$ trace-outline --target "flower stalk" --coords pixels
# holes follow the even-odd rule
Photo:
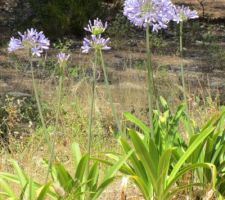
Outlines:
[[[183,23],[181,20],[180,24],[179,29],[180,27],[179,31],[180,29],[180,37],[179,35],[180,43],[180,56],[182,60],[181,61],[181,71],[182,81],[183,93],[183,97],[186,104],[187,105],[186,91],[185,84],[184,72],[183,59]]]
[[[57,109],[56,116],[56,120],[55,124],[57,129],[60,127],[59,120],[61,112],[62,96],[63,92],[63,88],[64,74],[64,70],[65,66],[61,66],[60,69],[59,85],[58,88],[58,98]]]
[[[92,50],[94,50],[96,55],[95,56],[97,60],[99,59],[104,73],[104,77],[110,103],[112,111],[113,116],[116,121],[117,127],[117,131],[118,129],[119,133],[122,133],[120,122],[116,112],[112,97],[110,90],[107,72],[104,61],[102,53],[102,50],[109,50],[112,48],[111,47],[107,45],[110,43],[110,38],[106,38],[102,37],[102,35],[105,31],[107,27],[107,21],[104,25],[102,21],[97,18],[93,23],[93,25],[91,21],[90,20],[88,26],[83,29],[91,33],[91,35],[90,39],[86,38],[84,38],[83,42],[83,46],[81,47],[82,51],[82,53],[88,53]],[[90,120],[90,124],[91,126],[91,122]],[[92,100],[94,98],[93,96]]]
[[[88,134],[88,155],[91,156],[92,137],[92,128],[94,119],[95,107],[95,101],[96,85],[96,70],[98,57],[96,49],[94,55],[93,73],[92,81],[91,92],[90,111],[89,119]]]
[[[38,109],[38,111],[40,118],[42,126],[42,127],[44,130],[44,135],[48,145],[48,149],[50,153],[51,154],[52,154],[53,146],[52,144],[48,133],[46,124],[44,118],[41,105],[40,99],[38,94],[37,87],[34,75],[33,65],[33,61],[31,53],[31,49],[30,51],[30,64],[32,76],[32,83],[34,91],[36,101]],[[50,172],[51,166],[50,161],[49,165],[45,181],[45,183],[47,183],[49,174]]]
[[[147,60],[146,64],[148,73],[148,98],[149,116],[151,131],[150,136],[154,141],[154,135],[153,118],[153,97],[154,93],[153,78],[153,73],[152,62],[151,51],[150,42],[149,25],[147,25],[146,30],[146,44]]]
[[[180,22],[179,30],[180,34],[179,33],[180,49],[181,65],[180,64],[181,70],[182,87],[183,93],[183,97],[185,105],[186,113],[187,114],[188,128],[187,126],[189,134],[192,134],[192,131],[190,119],[189,109],[187,97],[186,90],[185,79],[184,72],[183,55],[183,21]]]
[[[189,19],[194,19],[198,18],[198,15],[196,11],[182,5],[183,6],[175,6],[174,9],[174,16],[173,21],[178,22],[176,23],[180,25],[179,28],[179,44],[180,42],[179,48],[181,60],[181,66],[180,64],[181,71],[182,87],[183,97],[185,105],[186,112],[187,118],[187,126],[188,132],[191,136],[192,134],[192,130],[190,118],[188,104],[187,96],[186,92],[185,81],[184,73],[183,54],[183,24]]]
[[[36,101],[37,105],[40,118],[42,126],[44,130],[47,143],[49,144],[49,148],[51,147],[50,144],[50,140],[49,135],[47,131],[47,127],[44,119],[41,105],[40,100],[37,89],[37,87],[34,75],[33,64],[33,60],[31,55],[30,57],[30,64],[32,76],[32,83],[34,91]]]
[[[181,20],[180,24],[179,29],[180,27],[179,31],[180,29],[180,37],[179,35],[180,41],[180,56],[182,60],[181,61],[181,72],[183,92],[183,96],[186,106],[188,105],[187,102],[186,90],[185,83],[184,71],[183,60],[183,23]]]

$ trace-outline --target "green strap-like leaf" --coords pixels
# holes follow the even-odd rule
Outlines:
[[[29,191],[28,196],[29,196],[29,200],[35,200],[36,199],[35,196],[35,189],[33,181],[31,177],[29,178],[28,187]]]
[[[16,183],[19,184],[20,182],[18,179],[18,177],[16,175],[4,172],[0,172],[0,179],[1,177],[10,182]]]
[[[217,171],[215,165],[208,163],[195,163],[197,164],[192,164],[188,166],[183,168],[177,173],[173,179],[172,180],[169,176],[169,181],[167,183],[167,187],[164,191],[164,196],[165,198],[168,194],[170,190],[176,182],[181,177],[187,173],[195,169],[202,168],[207,168],[211,170],[212,178],[212,187],[215,188],[217,180]]]
[[[85,173],[87,169],[89,157],[87,153],[86,155],[83,156],[80,160],[79,164],[78,164],[75,176],[76,179],[80,181],[81,184],[85,179],[86,181],[85,175],[86,175]]]
[[[152,158],[154,158],[154,156],[150,154],[145,146],[145,145],[136,132],[131,130],[130,133],[129,133],[138,156],[140,160],[143,164],[145,168],[146,172],[148,175],[151,181],[154,188],[155,190],[157,187],[157,166],[156,162],[158,162]]]
[[[17,199],[16,195],[13,191],[10,185],[5,181],[1,178],[0,179],[0,186],[1,190],[3,190],[8,197],[12,198]]]
[[[110,178],[114,177],[117,172],[123,165],[130,156],[132,155],[133,151],[132,149],[131,151],[126,154],[120,158],[120,160],[115,164],[111,167],[110,168],[107,172],[105,176],[104,180],[106,180]]]
[[[158,177],[157,184],[158,182],[157,192],[160,197],[163,195],[164,190],[166,187],[166,182],[168,174],[168,169],[169,171],[171,157],[173,149],[169,149],[165,151],[160,158],[159,162],[158,171]]]
[[[106,188],[114,179],[114,177],[110,177],[112,178],[107,179],[104,181],[103,182],[98,188],[96,192],[96,194],[95,192],[92,198],[92,200],[95,200],[99,198],[99,197]]]
[[[132,149],[131,151],[126,154],[119,159],[115,164],[111,166],[109,170],[107,171],[102,183],[98,188],[92,199],[93,200],[99,199],[98,198],[109,184],[113,181],[116,174],[124,164],[128,158],[132,155],[133,151]]]
[[[92,190],[97,187],[99,175],[99,167],[98,162],[95,162],[91,168],[89,173],[87,181],[88,180],[90,180],[89,184],[88,182],[88,188],[89,186],[90,190]]]
[[[50,191],[51,182],[48,183],[41,187],[38,191],[38,196],[36,200],[45,200],[47,195],[48,195],[49,189]]]
[[[23,188],[27,183],[27,176],[24,171],[23,171],[15,160],[10,160],[10,161],[12,164],[16,172],[18,179],[20,182]]]
[[[149,136],[150,132],[151,129],[147,126],[139,119],[135,117],[135,116],[128,112],[125,112],[124,115],[126,118],[128,120],[136,125],[144,132],[147,137]]]
[[[72,146],[72,153],[74,161],[74,165],[75,169],[76,169],[82,157],[82,156],[79,145],[78,143],[73,143]]]
[[[19,200],[22,200],[28,197],[26,197],[26,192],[28,184],[28,181],[27,183],[22,189],[20,193]]]
[[[129,158],[129,163],[132,167],[132,169],[133,169],[135,174],[140,177],[146,182],[148,182],[149,181],[145,170],[143,165],[140,161],[135,154],[132,154]],[[126,140],[121,138],[120,141],[121,144],[125,152],[126,153],[127,153],[132,150],[132,149]],[[133,172],[132,170],[132,173],[128,174],[130,175],[133,175]]]
[[[70,192],[74,186],[75,183],[73,179],[69,173],[64,167],[62,164],[59,163],[52,166],[52,176],[55,182],[61,183],[60,184],[66,192]]]
[[[213,131],[214,129],[214,127],[209,126],[209,127],[203,130],[195,140],[189,147],[183,155],[176,164],[173,169],[170,175],[168,182],[169,183],[174,179],[176,175],[179,171],[182,166],[185,162],[199,146]]]
[[[134,179],[133,180],[139,188],[142,193],[143,194],[145,199],[148,200],[152,198],[153,194],[153,193],[152,189],[151,184],[148,184],[141,179],[140,177],[136,176],[131,176],[130,179]]]

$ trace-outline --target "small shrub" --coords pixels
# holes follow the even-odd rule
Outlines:
[[[83,31],[83,27],[87,23],[89,19],[94,18],[98,15],[100,17],[102,12],[101,7],[101,0],[90,1],[86,0],[45,0],[47,1],[41,0],[30,0],[31,6],[35,14],[35,18],[33,21],[34,25],[40,25],[50,36],[55,37],[73,33],[80,35]]]
[[[19,137],[22,133],[26,132],[23,128],[29,129],[29,125],[30,126],[34,123],[35,123],[39,120],[37,117],[37,109],[34,105],[34,102],[32,98],[28,96],[22,96],[25,94],[23,94],[17,93],[23,97],[7,96],[6,95],[5,99],[1,100],[0,105],[0,117],[2,120],[0,123],[0,142],[2,138],[4,142],[8,137],[8,134],[13,134],[11,135]]]

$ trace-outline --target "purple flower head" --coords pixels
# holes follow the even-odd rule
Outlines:
[[[197,13],[198,12],[194,10],[190,10],[190,8],[189,7],[181,6],[177,6],[174,11],[175,13],[173,21],[174,21],[178,23],[185,21],[187,21],[189,19],[194,19],[199,17]]]
[[[50,43],[50,42],[45,36],[43,33],[44,32],[39,32],[35,29],[31,28],[32,29],[27,29],[23,34],[19,32],[20,39],[16,39],[13,37],[11,38],[8,49],[9,52],[13,52],[19,49],[23,49],[22,48],[26,49],[31,50],[32,55],[40,57],[44,50],[45,50],[49,49]]]
[[[93,25],[91,21],[89,21],[89,24],[83,29],[93,34],[94,35],[100,35],[105,32],[106,29],[108,25],[107,26],[107,21],[104,25],[103,22],[99,19],[98,18],[94,20],[93,23]]]
[[[152,30],[157,32],[158,30],[167,28],[167,24],[174,18],[174,6],[170,0],[125,0],[124,6],[124,10],[123,12],[126,17],[136,26],[141,27],[146,27],[147,25],[152,26]]]
[[[70,56],[70,54],[66,54],[61,52],[57,55],[58,61],[59,64],[63,64],[67,62]]]
[[[91,39],[84,38],[83,45],[81,48],[82,49],[82,53],[90,53],[88,52],[92,49],[99,50],[108,50],[112,48],[108,46],[108,44],[110,41],[110,39],[109,38],[105,39],[100,36],[102,35],[91,35]]]

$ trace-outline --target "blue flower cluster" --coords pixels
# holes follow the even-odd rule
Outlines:
[[[10,53],[20,49],[26,49],[31,51],[32,55],[32,56],[36,56],[40,57],[44,50],[45,50],[49,49],[50,43],[50,41],[45,36],[42,31],[40,32],[39,32],[35,29],[31,28],[24,32],[23,34],[19,32],[20,37],[19,39],[17,38],[12,37],[10,40],[8,48],[8,50]]]
[[[176,21],[178,23],[186,21],[189,19],[193,19],[198,18],[198,16],[197,11],[193,10],[189,10],[191,9],[189,7],[181,6],[177,6],[175,10],[175,13],[173,21]]]
[[[123,12],[126,17],[136,26],[145,28],[148,25],[152,27],[152,31],[157,32],[161,29],[163,29],[167,28],[169,22],[171,21],[175,21],[179,23],[182,20],[192,19],[198,17],[196,11],[192,11],[187,7],[181,6],[183,7],[177,6],[177,7],[169,0],[125,0],[124,6],[124,10]]]
[[[105,39],[105,38],[102,37],[102,35],[105,31],[107,28],[107,23],[103,24],[103,22],[97,18],[97,19],[94,20],[93,25],[90,20],[88,26],[83,29],[91,33],[91,35],[90,39],[86,38],[84,38],[83,42],[83,46],[81,47],[82,51],[82,53],[89,53],[91,49],[100,50],[108,50],[112,48],[108,46],[108,45],[110,41],[110,38]]]
[[[110,39],[109,38],[105,39],[100,36],[102,35],[91,35],[91,39],[84,38],[83,45],[81,48],[83,53],[90,53],[88,52],[92,49],[99,50],[109,50],[112,48],[108,46],[108,44],[110,41]]]
[[[99,19],[98,18],[94,20],[93,23],[93,25],[91,21],[89,21],[89,25],[88,23],[87,27],[84,28],[85,31],[89,32],[94,35],[99,35],[104,33],[108,26],[107,21],[104,25],[103,22]]]
[[[174,10],[172,2],[168,0],[126,0],[124,4],[124,14],[135,26],[142,27],[146,27],[147,25],[152,26],[153,31],[157,31],[161,29],[167,28],[167,25],[169,21],[173,19]]]

